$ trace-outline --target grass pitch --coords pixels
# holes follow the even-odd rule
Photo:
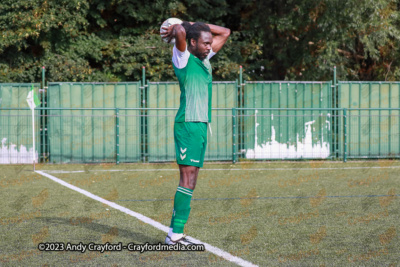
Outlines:
[[[323,162],[289,163],[285,162],[224,164],[207,164],[200,171],[191,206],[192,210],[185,230],[187,234],[259,266],[396,266],[400,265],[399,238],[399,161],[368,161],[343,163]],[[237,266],[209,252],[110,252],[106,253],[88,252],[40,252],[36,245],[41,242],[102,243],[156,243],[164,241],[165,233],[130,216],[63,186],[33,171],[31,166],[23,165],[1,166],[0,195],[2,206],[0,237],[0,266],[7,266],[123,266]],[[173,205],[172,200],[178,184],[178,169],[176,164],[101,164],[97,165],[38,165],[37,170],[49,170],[49,174],[168,226]]]

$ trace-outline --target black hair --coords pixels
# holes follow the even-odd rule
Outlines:
[[[189,46],[191,46],[191,44],[190,40],[193,39],[196,41],[198,41],[202,31],[205,32],[209,32],[211,33],[210,27],[206,24],[202,22],[197,22],[191,25],[189,22],[185,21],[181,24],[183,26],[186,32],[186,38],[188,41]]]

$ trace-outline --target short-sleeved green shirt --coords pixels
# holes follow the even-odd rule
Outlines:
[[[173,63],[174,70],[179,82],[181,92],[180,99],[180,106],[175,118],[175,122],[204,122],[211,123],[212,84],[212,69],[208,57],[202,61],[198,58],[190,54],[187,65],[183,68],[179,69]]]

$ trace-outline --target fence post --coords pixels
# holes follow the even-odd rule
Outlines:
[[[142,109],[141,109],[140,113],[141,131],[141,141],[140,139],[141,144],[141,148],[142,152],[141,151],[142,159],[142,163],[146,162],[145,161],[146,155],[146,122],[145,118],[146,114],[146,110],[142,108],[147,108],[146,107],[146,92],[145,87],[146,83],[145,70],[145,66],[142,66],[142,81],[140,89],[141,89],[141,102],[140,104]]]
[[[343,110],[343,114],[344,118],[343,116],[344,128],[344,154],[343,158],[344,162],[347,162],[347,110],[345,107]]]
[[[243,81],[242,66],[240,66],[240,77],[239,75],[240,86],[242,86]]]
[[[232,162],[233,164],[236,163],[236,108],[232,108]]]
[[[339,140],[338,129],[339,111],[337,110],[333,110],[332,114],[333,120],[334,126],[333,124],[332,130],[334,134],[332,136],[334,137],[332,138],[333,144],[333,153],[335,158],[338,159],[339,155],[338,151],[339,149]],[[333,104],[333,108],[338,108],[337,103],[338,103],[337,98],[337,79],[336,66],[334,66],[333,80],[333,84],[332,88],[333,88],[332,92]]]
[[[41,146],[40,144],[43,160],[44,164],[45,162],[45,148],[46,150],[45,141],[45,131],[47,127],[45,121],[46,110],[41,109],[40,112],[40,124],[39,129],[41,129],[40,134],[41,132]],[[45,66],[43,66],[42,69],[42,90],[41,107],[44,108],[47,106],[45,102]],[[38,158],[38,162],[39,164],[39,160]]]
[[[243,130],[242,125],[243,127],[244,110],[240,110],[237,112],[238,116],[238,120],[236,121],[238,126],[236,127],[238,135],[238,146],[236,147],[236,151],[241,151],[242,151],[243,147],[242,147],[244,142],[243,137]],[[243,72],[243,68],[241,64],[240,66],[239,87],[239,91],[240,101],[237,106],[237,107],[242,108],[245,106],[241,104],[244,103],[244,89]],[[236,156],[236,152],[235,153],[235,158]],[[235,115],[236,117],[236,112]]]
[[[241,102],[242,104],[242,89],[241,85],[240,85],[238,80],[236,78],[236,84],[237,100],[237,104],[235,106],[236,108],[240,108],[242,107]],[[239,110],[238,113],[238,119],[237,123],[238,125],[242,125],[242,121],[241,121],[243,117],[241,116],[243,111]],[[238,133],[241,129],[240,126],[238,126]],[[240,145],[242,143],[240,139],[239,141]],[[240,134],[238,134],[238,138],[240,138]],[[242,148],[237,148],[240,149]]]
[[[116,164],[118,165],[120,160],[119,153],[120,155],[119,150],[119,108],[116,108]]]
[[[145,86],[145,66],[143,66],[142,69],[142,86]]]
[[[336,66],[334,66],[334,86],[336,86],[337,81],[337,77],[336,79],[337,75],[336,70]]]

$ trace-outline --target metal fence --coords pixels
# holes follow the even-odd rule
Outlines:
[[[345,113],[346,120],[342,127],[346,127],[342,130],[346,132],[347,141],[342,138],[339,146],[346,149],[341,154],[348,158],[400,158],[400,108],[394,108],[390,109],[386,108],[376,109],[359,109],[344,109],[341,111]]]
[[[399,121],[400,95],[400,83],[396,82],[357,82],[339,81],[337,89],[338,108],[346,108],[348,121],[347,123],[348,141],[348,145],[347,158],[396,158],[400,155],[399,142],[400,125]]]
[[[139,109],[99,108],[75,109],[64,109],[48,108],[50,115],[47,115],[49,123],[48,139],[50,139],[47,158],[50,163],[77,163],[86,162],[90,163],[111,162],[138,162],[141,158],[141,148],[140,120]]]
[[[240,158],[251,159],[334,159],[333,149],[334,145],[334,133],[332,129],[332,109],[315,108],[311,109],[301,108],[250,108],[248,109],[237,109],[238,113],[244,111],[242,115],[238,115],[238,118],[242,117],[245,131],[238,131],[238,146],[239,150],[237,154]]]
[[[209,133],[205,161],[267,160],[282,159],[294,160],[303,159],[339,159],[345,161],[350,158],[398,158],[400,154],[400,82],[336,82],[336,71],[332,82],[301,82],[279,81],[244,82],[240,71],[239,81],[213,82],[212,136]],[[144,68],[142,82],[112,83],[49,83],[39,94],[42,104],[35,111],[36,154],[39,162],[64,163],[103,162],[163,162],[176,160],[173,132],[174,120],[179,105],[180,91],[178,82],[146,82]],[[26,96],[33,85],[37,90],[40,84],[0,84],[0,163],[32,163],[32,126],[30,120],[32,114],[26,102]]]
[[[141,98],[141,91],[140,82],[129,82],[127,83],[49,83],[47,91],[47,101],[49,109],[46,110],[47,126],[47,152],[49,156],[48,161],[56,163],[83,162],[116,162],[116,124],[120,133],[119,158],[120,162],[139,162],[141,155],[141,136],[140,132],[141,126],[140,116]],[[118,108],[137,108],[129,110]],[[115,123],[118,116],[118,124]]]
[[[33,144],[32,127],[32,114],[28,107],[26,99],[28,94],[32,87],[37,90],[41,85],[37,83],[28,84],[14,83],[0,84],[0,105],[2,109],[0,113],[0,163],[4,164],[11,163],[32,163]],[[37,144],[39,143],[40,131],[40,122],[38,118],[35,122],[35,140]],[[35,111],[35,117],[39,118],[40,114],[40,111]],[[41,149],[39,148],[36,153],[37,157],[41,153]]]
[[[350,82],[340,81],[338,85],[338,108],[400,108],[400,83],[396,82]]]
[[[32,114],[30,109],[20,109],[17,108],[13,109],[2,109],[0,112],[0,136],[1,140],[0,147],[0,164],[29,163],[33,163],[33,157],[32,159],[33,149],[32,120]],[[35,117],[35,140],[36,144],[40,144],[40,111],[36,110],[34,115]],[[35,151],[36,157],[36,163],[38,162],[38,158],[41,152],[41,146],[36,145]]]
[[[240,160],[266,160],[333,159],[345,160],[352,158],[400,158],[400,109],[348,109],[262,108],[258,109],[254,108],[216,108],[212,110],[213,121],[222,120],[230,122],[209,136],[208,141],[206,160],[222,160],[236,162]],[[49,129],[46,139],[50,140],[44,156],[39,158],[41,162],[58,163],[145,162],[172,161],[176,159],[173,136],[173,127],[165,131],[166,124],[173,124],[176,109],[136,108],[38,108],[35,112],[36,129],[40,129],[41,118],[47,120]],[[2,108],[0,112],[1,129],[14,129],[8,133],[2,132],[2,140],[16,140],[13,142],[3,143],[0,157],[3,163],[32,163],[32,150],[28,150],[32,143],[31,115],[29,108]],[[143,118],[154,115],[139,115],[146,112],[150,114],[161,111],[163,115],[154,117],[151,125],[141,124]],[[147,134],[157,135],[157,128],[164,128],[163,132],[170,139],[156,138],[150,138]],[[243,131],[239,121],[252,125],[254,129],[250,131]],[[334,130],[332,120],[338,123],[338,134]],[[43,146],[38,145],[36,155],[41,155]],[[36,143],[41,144],[39,133],[36,137]],[[331,115],[334,110],[339,115],[335,118]],[[41,115],[43,110],[48,115]],[[30,114],[21,115],[23,111]],[[19,114],[11,115],[11,111]]]
[[[323,155],[317,156],[315,139],[322,143],[319,145],[325,147],[327,141],[329,145],[332,132],[326,128],[326,120],[330,128],[332,124],[332,82],[294,82],[276,81],[266,82],[253,82],[245,83],[243,98],[243,108],[238,109],[238,118],[241,126],[242,134],[239,133],[239,151],[246,151],[246,158],[263,159],[292,158],[290,159],[303,158],[324,158],[328,155]],[[310,129],[317,129],[318,134],[313,131],[313,143],[306,140],[311,137]],[[312,149],[308,152],[304,152],[308,149]],[[333,146],[328,146],[330,150]]]

